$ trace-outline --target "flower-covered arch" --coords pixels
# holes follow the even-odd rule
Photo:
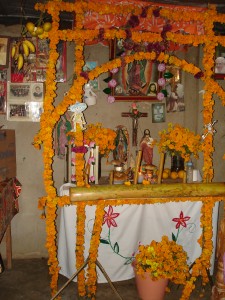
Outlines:
[[[185,71],[204,81],[203,112],[203,121],[205,126],[213,121],[214,103],[213,95],[217,94],[225,106],[225,91],[213,78],[214,58],[216,46],[219,44],[225,47],[225,37],[215,35],[213,29],[215,22],[225,23],[225,15],[218,14],[214,5],[207,8],[191,8],[183,6],[168,6],[156,3],[126,0],[121,2],[114,0],[107,1],[101,0],[96,3],[92,1],[78,1],[71,3],[54,0],[43,4],[36,4],[35,9],[49,13],[52,18],[52,28],[50,32],[43,34],[42,38],[48,38],[50,42],[50,49],[48,66],[46,74],[46,89],[43,108],[44,108],[40,123],[40,129],[34,139],[34,144],[38,149],[43,145],[44,181],[46,196],[40,199],[39,204],[40,208],[46,207],[47,245],[49,257],[50,272],[52,276],[51,288],[55,293],[58,276],[58,265],[56,253],[56,236],[55,220],[57,206],[70,203],[70,199],[66,197],[58,197],[56,189],[54,185],[52,168],[54,152],[53,145],[53,130],[62,115],[67,111],[68,107],[76,102],[82,102],[83,88],[84,84],[100,75],[120,66],[125,61],[126,63],[141,59],[154,60],[181,67]],[[192,46],[196,47],[203,45],[203,54],[202,69],[173,55],[169,51],[143,50],[122,58],[117,58],[107,62],[84,74],[82,70],[85,63],[84,58],[84,47],[87,42],[98,41],[109,41],[115,38],[120,39],[130,39],[135,43],[153,43],[165,41],[175,45]],[[57,85],[55,67],[58,58],[57,45],[60,40],[67,41],[73,41],[75,45],[74,55],[75,59],[74,70],[74,82],[59,104],[55,105]],[[209,134],[204,140],[203,151],[204,164],[203,171],[203,180],[211,181],[213,177],[213,167],[212,156],[214,151],[213,142],[213,135]],[[60,15],[61,11],[71,12],[75,14],[75,29],[59,30]],[[77,186],[84,186],[84,154],[78,152],[76,162]],[[76,146],[83,146],[83,131],[79,127],[74,134]],[[79,229],[80,235],[76,250],[83,245],[83,229],[81,225]],[[83,256],[77,258],[77,267],[82,266]],[[84,214],[84,206],[78,208],[80,215]],[[169,23],[169,30],[164,30]]]

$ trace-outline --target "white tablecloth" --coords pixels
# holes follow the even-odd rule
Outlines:
[[[182,211],[184,217],[191,217],[186,223],[187,227],[180,226],[177,242],[182,245],[187,252],[189,257],[188,262],[190,265],[201,253],[201,249],[197,241],[201,234],[200,221],[201,202],[188,202],[171,202],[163,204],[133,205],[125,205],[112,207],[114,213],[120,214],[113,220],[116,222],[115,227],[104,224],[102,228],[101,238],[102,242],[99,247],[98,259],[113,282],[118,281],[126,280],[134,277],[133,270],[130,264],[125,264],[137,249],[139,242],[143,244],[150,243],[153,239],[157,241],[161,240],[162,235],[166,235],[172,239],[172,233],[176,236],[178,232],[176,228],[177,222],[172,221],[173,218],[179,218]],[[59,264],[61,268],[60,273],[69,278],[76,272],[75,266],[76,222],[76,205],[65,206],[61,209],[59,229],[58,252],[58,256]],[[85,259],[88,255],[88,251],[95,214],[95,206],[87,206],[86,209]],[[218,203],[216,203],[213,215],[213,241],[215,246],[217,226]],[[97,267],[99,283],[106,282],[105,277]],[[69,194],[68,185],[61,188],[61,195]],[[214,257],[214,253],[211,260],[213,266]],[[105,210],[108,212],[108,206]]]

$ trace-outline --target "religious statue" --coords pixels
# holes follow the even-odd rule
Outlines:
[[[140,142],[140,147],[142,151],[142,158],[144,162],[148,165],[152,165],[153,157],[153,151],[154,141],[150,134],[150,130],[146,129],[144,130],[144,134]]]
[[[128,158],[128,154],[129,136],[126,127],[119,125],[117,128],[116,132],[117,134],[115,140],[115,144],[116,146],[113,152],[113,159],[119,161],[120,165],[126,163]]]

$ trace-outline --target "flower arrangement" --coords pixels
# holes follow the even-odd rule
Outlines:
[[[194,155],[194,157],[198,158],[198,152],[201,151],[202,147],[201,141],[201,137],[200,135],[196,135],[191,131],[187,128],[185,128],[178,124],[172,125],[174,124],[170,123],[168,125],[168,129],[164,130],[159,133],[160,137],[160,141],[158,143],[159,151],[162,152],[166,152],[170,154],[171,156],[176,155],[180,155],[185,161],[189,160],[191,155]]]
[[[161,241],[157,243],[154,239],[149,245],[139,245],[137,254],[135,256],[135,267],[137,274],[143,275],[148,272],[152,280],[157,280],[162,278],[166,278],[172,281],[177,284],[185,284],[187,279],[189,276],[189,268],[187,262],[187,253],[184,251],[182,246],[177,244],[175,241],[170,241],[167,236],[163,236]]]
[[[89,143],[94,142],[96,143],[94,144],[99,146],[99,151],[103,156],[108,157],[110,152],[114,150],[115,146],[114,141],[116,137],[116,132],[113,130],[108,128],[104,128],[102,127],[102,123],[97,123],[95,124],[90,124],[87,126],[87,130],[85,130],[84,135],[84,143],[87,144],[91,144]]]

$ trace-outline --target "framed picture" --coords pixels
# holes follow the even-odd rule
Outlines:
[[[46,80],[46,70],[48,62],[50,49],[49,46],[49,40],[45,39],[37,39],[37,43],[36,64],[36,70],[37,80],[38,82],[42,82]],[[59,54],[59,57],[56,64],[56,81],[59,82],[65,82],[67,78],[67,74],[66,73],[67,71],[66,66],[67,62],[66,57],[66,42],[64,41],[60,41],[57,46],[57,50]]]
[[[214,77],[215,79],[219,79],[223,80],[225,77],[225,47],[224,47],[220,45],[216,48],[215,58],[215,62]]]
[[[165,103],[156,103],[152,104],[152,123],[160,123],[165,122]]]
[[[166,68],[165,72],[171,73],[173,75],[171,78],[167,79],[166,80],[165,90],[167,91],[166,104],[166,109],[168,113],[173,112],[180,112],[185,110],[184,95],[184,87],[182,83],[181,76],[181,70],[179,67],[173,66],[166,66]]]
[[[158,70],[158,64],[153,61],[146,60],[136,61],[136,60],[132,62],[127,64],[123,64],[119,69],[119,71],[115,74],[113,76],[117,83],[116,87],[113,90],[112,94],[115,98],[115,100],[122,101],[157,101],[157,94],[160,89],[157,83],[159,78],[160,74]],[[110,58],[113,59],[121,56],[121,54],[129,55],[135,52],[132,50],[126,50],[124,47],[124,41],[116,39],[110,43]]]
[[[6,113],[7,93],[7,86],[6,81],[0,81],[0,114],[4,114]]]
[[[6,68],[8,67],[9,57],[9,53],[10,38],[6,36],[0,36],[0,67],[2,68]]]
[[[43,111],[43,102],[26,101],[20,100],[18,101],[12,101],[7,103],[7,120],[10,121],[23,121],[38,122],[40,121],[40,117]]]
[[[40,83],[14,83],[8,82],[7,93],[8,102],[9,102],[13,100],[22,101],[20,100],[27,101],[43,101],[44,95],[44,84],[39,82]]]
[[[85,65],[83,67],[83,71],[86,72],[87,72],[97,67],[98,64],[97,61],[86,61]],[[99,82],[98,78],[93,79],[95,80],[89,80],[89,84],[93,87],[94,90],[98,90],[99,88]]]

